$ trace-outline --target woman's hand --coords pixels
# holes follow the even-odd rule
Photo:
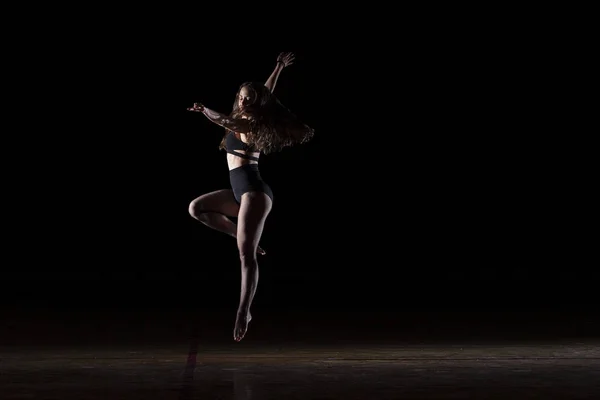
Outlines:
[[[193,107],[189,108],[187,108],[188,111],[201,112],[205,111],[204,110],[204,106],[202,104],[198,103],[194,103]]]
[[[295,58],[294,54],[290,52],[284,53],[283,52],[278,55],[277,60],[278,63],[282,63],[284,67],[288,67],[286,66],[292,65]]]

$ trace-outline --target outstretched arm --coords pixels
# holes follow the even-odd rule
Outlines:
[[[189,111],[200,112],[204,114],[210,121],[224,128],[240,133],[248,133],[250,130],[250,124],[247,119],[233,118],[230,117],[207,108],[199,103],[194,103],[193,107],[186,109]]]
[[[277,58],[277,62],[275,68],[264,85],[272,92],[274,91],[279,75],[284,68],[292,64],[295,58],[293,53],[280,53]]]

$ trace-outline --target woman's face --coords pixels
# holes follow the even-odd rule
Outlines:
[[[246,86],[245,86],[239,91],[237,100],[238,102],[238,107],[242,110],[246,109],[247,108],[253,104],[256,100],[256,93],[250,88]]]

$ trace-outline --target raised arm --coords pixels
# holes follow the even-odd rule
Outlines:
[[[194,103],[193,107],[186,109],[189,111],[200,112],[204,114],[210,121],[224,128],[240,133],[248,133],[250,130],[250,122],[246,119],[237,118],[232,118],[226,115],[217,112],[207,108],[199,103]]]
[[[277,58],[277,62],[275,68],[264,85],[272,92],[274,91],[279,75],[284,68],[292,64],[295,58],[293,54],[289,52],[287,53],[280,53]]]

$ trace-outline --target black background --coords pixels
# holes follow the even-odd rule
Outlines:
[[[21,77],[11,83],[22,86],[14,103],[26,114],[6,138],[6,193],[7,209],[6,258],[3,269],[5,305],[20,307],[108,308],[137,307],[235,309],[239,294],[239,262],[234,239],[208,229],[190,217],[186,207],[197,195],[229,186],[225,154],[217,149],[223,130],[187,108],[197,101],[219,112],[228,113],[240,82],[268,79],[279,51],[294,51],[297,61],[282,72],[274,93],[317,132],[310,143],[260,158],[261,172],[275,193],[275,202],[261,241],[268,254],[260,259],[260,280],[254,308],[263,309],[424,310],[560,309],[568,312],[591,307],[599,273],[586,255],[593,242],[585,227],[589,186],[581,183],[572,168],[587,169],[588,158],[574,156],[573,143],[562,126],[564,115],[553,113],[552,102],[561,85],[556,78],[561,64],[553,50],[562,42],[528,19],[507,21],[499,14],[481,13],[478,18],[446,18],[440,13],[378,23],[371,30],[365,20],[339,19],[322,25],[310,19],[299,22],[278,19],[275,28],[264,21],[231,20],[209,27],[214,15],[206,11],[194,23],[153,14],[147,15],[113,17],[107,24],[82,18],[74,25],[61,25],[18,50],[28,56]]]

